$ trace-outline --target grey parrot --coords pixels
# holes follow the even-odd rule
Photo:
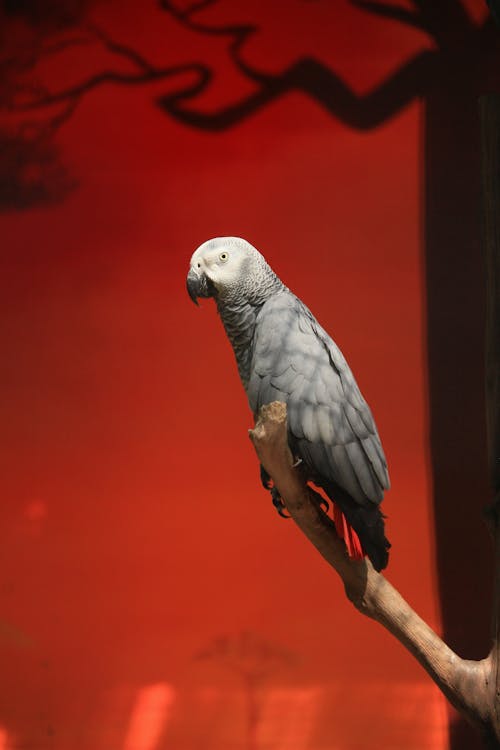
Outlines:
[[[192,255],[187,280],[187,290],[192,300],[213,297],[235,355],[238,369],[252,411],[255,416],[263,405],[277,400],[287,404],[288,441],[293,454],[301,464],[307,479],[321,488],[342,513],[359,538],[362,550],[378,571],[387,565],[389,544],[384,531],[384,518],[379,507],[389,482],[386,460],[372,414],[341,351],[301,300],[285,286],[258,251],[248,241],[235,237],[218,237],[203,243]],[[272,498],[281,512],[283,505],[275,490]],[[263,483],[271,490],[272,483],[263,470]]]

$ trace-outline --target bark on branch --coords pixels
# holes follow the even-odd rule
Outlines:
[[[369,561],[354,561],[348,557],[344,544],[337,535],[331,519],[319,508],[313,492],[302,477],[299,468],[295,468],[287,440],[286,405],[280,402],[274,402],[261,409],[255,427],[249,434],[260,461],[273,480],[292,518],[324,558],[341,577],[348,597],[360,612],[377,621],[396,637],[422,665],[455,708],[479,729],[491,747],[498,747],[500,742],[500,729],[495,710],[496,697],[494,687],[496,671],[495,649],[486,659],[475,661],[460,659],[418,615],[384,576],[376,572]]]

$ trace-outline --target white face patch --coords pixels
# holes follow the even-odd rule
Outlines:
[[[191,268],[198,273],[204,273],[219,291],[230,288],[240,281],[244,266],[253,253],[257,252],[250,244],[240,238],[230,237],[224,237],[210,240],[202,244],[194,253],[191,259]]]

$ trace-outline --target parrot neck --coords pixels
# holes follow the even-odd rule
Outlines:
[[[215,298],[219,314],[234,351],[240,377],[246,391],[249,380],[255,328],[257,315],[264,304],[269,298],[285,289],[283,284],[260,254],[254,257],[254,264],[244,276],[241,283],[218,294]]]
[[[266,284],[261,284],[250,294],[244,296],[225,296],[221,298],[216,297],[217,308],[226,332],[234,351],[240,377],[244,387],[246,390],[249,380],[255,328],[257,315],[265,302],[275,294],[285,289],[284,285],[273,272],[268,278]]]
[[[217,300],[217,308],[226,332],[234,352],[240,377],[245,388],[246,388],[250,374],[250,365],[256,317],[261,305],[255,306],[249,303],[242,302],[230,304],[220,304]]]

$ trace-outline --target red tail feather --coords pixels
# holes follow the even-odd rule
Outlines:
[[[333,518],[337,533],[340,538],[344,540],[349,557],[356,560],[362,560],[365,556],[361,543],[357,534],[347,521],[344,515],[335,503],[333,503]]]

